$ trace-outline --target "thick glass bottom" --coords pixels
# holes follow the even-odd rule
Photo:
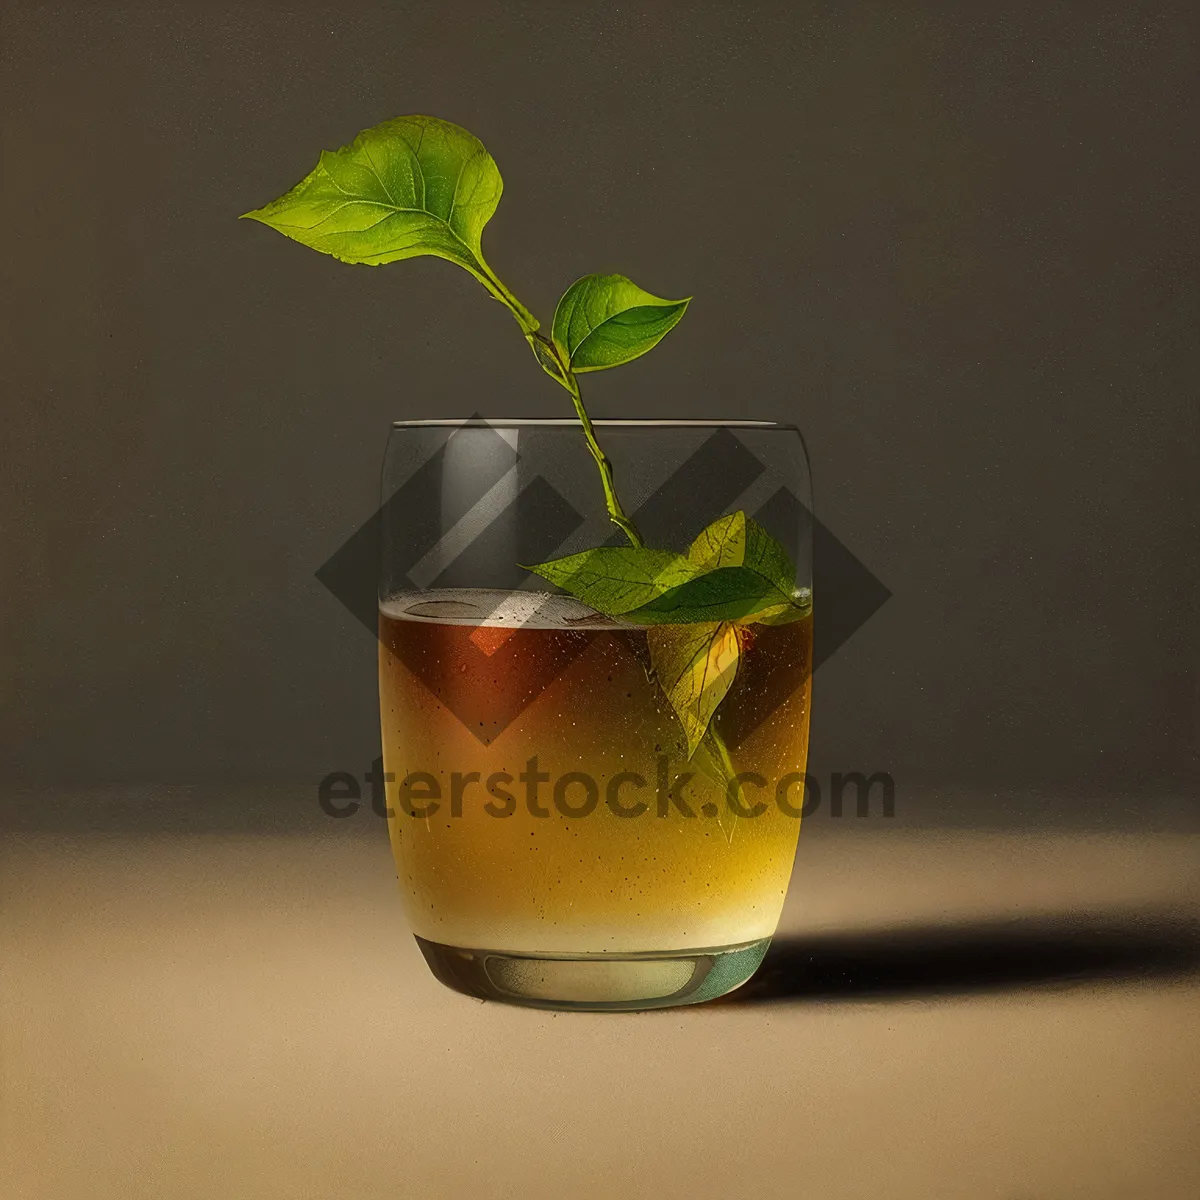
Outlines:
[[[768,938],[738,945],[682,951],[647,952],[619,955],[539,955],[455,947],[415,938],[434,976],[446,986],[473,997],[536,1008],[575,1011],[636,1011],[705,1002],[730,992],[750,979],[760,964],[770,943]]]

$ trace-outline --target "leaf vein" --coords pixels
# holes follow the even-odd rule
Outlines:
[[[389,201],[396,205],[397,202],[391,191],[374,162],[369,145],[364,145],[363,149],[366,157],[369,168],[379,183]]]

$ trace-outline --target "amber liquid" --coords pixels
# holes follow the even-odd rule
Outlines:
[[[809,724],[811,617],[789,625],[752,627],[735,681],[714,719],[737,771],[760,775],[767,785],[746,784],[734,812],[723,787],[688,763],[682,727],[650,673],[645,631],[590,617],[572,601],[540,595],[449,591],[392,598],[380,611],[380,698],[391,843],[412,927],[419,937],[448,946],[548,954],[633,953],[733,946],[773,935],[790,877],[798,833]],[[624,772],[614,803],[627,813],[645,804],[639,815],[624,815],[608,804],[609,789]],[[788,813],[775,799],[781,780]]]

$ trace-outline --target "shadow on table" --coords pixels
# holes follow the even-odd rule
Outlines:
[[[717,1004],[750,1004],[774,1001],[825,1001],[960,994],[1042,987],[1176,979],[1200,971],[1200,923],[1176,913],[1129,911],[1036,917],[863,932],[824,933],[807,937],[777,937],[753,980]]]

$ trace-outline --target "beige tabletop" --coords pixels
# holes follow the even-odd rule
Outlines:
[[[1200,942],[1200,839],[1184,832],[953,830],[828,821],[805,829],[778,946],[745,991],[712,1005],[633,1015],[554,1014],[483,1003],[445,990],[430,977],[405,925],[382,826],[374,820],[263,828],[170,830],[133,819],[90,828],[11,826],[0,844],[0,1193],[4,1200],[354,1200],[481,1197],[811,1197],[823,1200],[1191,1200],[1200,1195]]]

